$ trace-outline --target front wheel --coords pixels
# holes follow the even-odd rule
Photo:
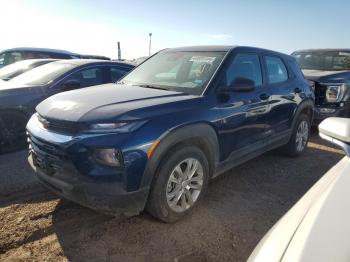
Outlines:
[[[161,163],[155,176],[147,206],[147,210],[155,217],[165,222],[170,223],[175,222],[184,216],[192,209],[202,196],[207,185],[209,174],[209,164],[203,152],[198,147],[188,145],[180,147],[174,148]]]
[[[306,147],[309,139],[310,133],[310,120],[308,116],[304,114],[300,116],[294,129],[291,137],[287,145],[283,147],[283,150],[287,155],[292,156],[298,156],[302,154]]]

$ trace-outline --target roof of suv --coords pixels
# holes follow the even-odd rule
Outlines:
[[[13,48],[4,50],[1,52],[18,51],[27,51],[44,52],[56,53],[63,54],[74,55],[78,55],[79,54],[75,53],[69,51],[56,49],[45,48],[41,48],[25,47],[24,47],[16,47],[18,48]]]
[[[306,52],[321,51],[326,51],[324,52],[331,51],[335,51],[350,52],[350,48],[322,48],[318,49],[307,49],[297,50],[294,52]]]
[[[205,46],[191,46],[185,47],[171,48],[163,50],[163,51],[167,52],[168,51],[185,51],[192,52],[190,51],[197,52],[227,52],[231,51],[235,49],[241,49],[244,51],[250,51],[259,53],[260,52],[264,52],[277,54],[281,56],[287,57],[291,57],[287,54],[282,53],[275,51],[266,49],[254,47],[245,46],[229,45],[209,45]]]
[[[2,52],[27,52],[38,52],[51,53],[65,55],[79,57],[89,59],[93,59],[110,60],[110,58],[105,56],[97,55],[87,55],[83,54],[75,53],[69,51],[57,49],[43,48],[23,47],[19,47],[15,48],[7,49],[0,52]]]

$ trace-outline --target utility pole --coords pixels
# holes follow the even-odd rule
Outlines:
[[[152,39],[152,33],[149,33],[149,56],[151,56],[151,46],[152,42],[151,37]]]
[[[120,43],[119,40],[117,44],[118,46],[118,60],[121,60],[121,50]]]

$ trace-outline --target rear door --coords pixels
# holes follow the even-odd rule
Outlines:
[[[269,107],[268,102],[269,97],[267,88],[264,84],[263,79],[261,59],[257,53],[237,53],[231,58],[226,69],[224,70],[223,79],[220,84],[220,87],[230,86],[237,78],[244,78],[254,81],[255,85],[255,89],[248,92],[222,92],[218,89],[219,97],[218,106],[222,115],[220,134],[220,142],[224,159],[228,157],[236,158],[249,153],[255,151],[264,146],[266,135],[266,116]]]
[[[287,63],[282,57],[275,55],[264,55],[264,63],[266,75],[270,95],[270,112],[267,118],[267,128],[272,137],[277,139],[289,134],[287,133],[291,130],[294,113],[300,100],[299,94],[302,90],[302,87],[299,87],[297,79],[289,67]]]

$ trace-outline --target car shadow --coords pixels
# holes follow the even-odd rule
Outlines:
[[[245,261],[248,257],[257,243],[274,223],[326,172],[344,156],[341,150],[337,149],[313,135],[305,154],[298,158],[292,158],[281,156],[279,152],[275,151],[267,153],[227,172],[210,183],[206,193],[200,204],[186,217],[175,224],[167,224],[157,221],[145,212],[138,216],[129,218],[107,216],[64,200],[60,201],[52,215],[52,230],[56,235],[65,257],[70,261],[84,261],[88,260],[99,261]]]
[[[51,200],[57,197],[40,184],[31,168],[27,162],[27,152],[26,150],[0,156],[0,208],[16,204],[40,202]]]

